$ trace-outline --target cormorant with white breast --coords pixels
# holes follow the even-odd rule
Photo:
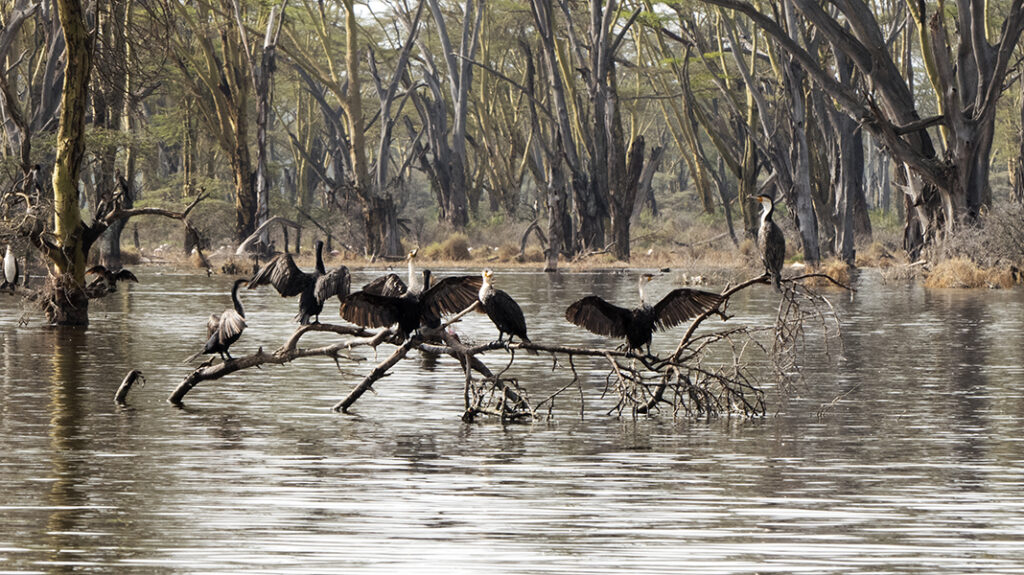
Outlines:
[[[625,337],[629,349],[637,351],[646,347],[649,356],[653,332],[657,329],[667,329],[715,308],[725,300],[721,295],[705,291],[686,288],[675,289],[652,306],[645,302],[644,287],[656,276],[648,273],[640,276],[639,281],[640,306],[632,309],[623,308],[610,303],[595,295],[585,297],[571,304],[566,311],[566,320],[596,334],[614,337]]]
[[[483,280],[477,297],[485,312],[497,328],[499,332],[498,342],[501,342],[504,334],[509,334],[509,344],[513,336],[518,337],[522,342],[531,343],[527,333],[527,327],[524,315],[518,303],[503,290],[495,289],[493,285],[493,271],[485,268],[482,273]]]
[[[389,327],[397,324],[399,336],[406,338],[422,325],[431,328],[439,327],[441,315],[456,313],[475,303],[482,282],[480,276],[456,276],[445,278],[426,288],[431,276],[424,272],[424,283],[420,282],[415,273],[413,261],[416,255],[416,249],[408,255],[409,285],[398,295],[384,295],[384,293],[399,293],[401,281],[391,283],[391,287],[385,287],[385,283],[395,274],[384,276],[385,281],[376,280],[366,286],[370,289],[353,293],[343,300],[340,310],[341,316],[346,320],[362,327]]]
[[[318,239],[315,244],[315,255],[316,259],[315,270],[311,273],[303,272],[295,263],[291,255],[286,253],[276,256],[259,269],[249,282],[248,289],[253,289],[257,286],[271,284],[283,298],[299,295],[299,313],[294,317],[301,324],[319,323],[319,315],[322,311],[324,303],[332,296],[337,296],[340,300],[349,294],[350,286],[350,274],[346,266],[342,265],[328,273],[325,268],[322,255],[324,243]]]
[[[774,203],[771,197],[764,195],[759,195],[751,198],[760,203],[762,207],[761,220],[757,240],[758,246],[766,271],[769,275],[773,286],[776,290],[781,292],[781,272],[785,258],[785,238],[781,229],[772,219],[774,211]]]
[[[17,260],[8,243],[3,260],[3,267],[2,271],[3,275],[0,285],[0,289],[9,289],[13,291],[17,284],[20,275],[20,271]]]

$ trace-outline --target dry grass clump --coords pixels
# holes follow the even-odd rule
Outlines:
[[[755,240],[751,238],[745,238],[739,242],[738,250],[743,257],[748,258],[754,258],[759,259],[760,255]]]
[[[121,261],[123,266],[138,265],[142,262],[142,257],[139,251],[133,247],[129,248],[123,246],[121,249]]]
[[[900,264],[904,258],[898,257],[882,242],[876,241],[866,247],[857,250],[856,258],[856,262],[857,267],[887,268]]]
[[[1008,267],[1001,267],[983,268],[968,258],[959,256],[938,263],[928,274],[924,282],[924,286],[930,288],[1011,288],[1015,283],[1015,277],[1012,269]]]
[[[253,261],[247,258],[231,256],[220,266],[220,273],[227,275],[247,275],[255,273]]]
[[[924,270],[920,264],[897,264],[891,266],[878,268],[884,282],[900,282],[917,280],[922,274]]]
[[[541,262],[545,261],[545,255],[543,250],[537,246],[530,246],[525,251],[522,259],[518,261],[533,263]],[[518,256],[518,252],[517,250],[516,256]]]
[[[457,233],[450,236],[442,242],[436,242],[428,245],[422,250],[422,254],[425,259],[433,260],[464,261],[471,259],[469,247],[469,241],[467,235],[461,233]]]
[[[519,254],[519,248],[517,245],[505,243],[497,248],[496,255],[497,261],[505,263],[508,262],[517,261]]]
[[[809,273],[817,273],[826,275],[845,285],[849,285],[851,278],[851,266],[835,257],[822,261],[819,266],[809,271]],[[818,287],[837,287],[834,283],[823,277],[809,277],[804,284]]]

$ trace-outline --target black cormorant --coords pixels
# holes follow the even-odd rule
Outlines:
[[[776,290],[781,292],[780,282],[782,269],[785,257],[785,238],[781,228],[771,219],[774,212],[774,202],[768,195],[759,195],[752,198],[761,204],[762,208],[761,220],[757,240],[758,246],[766,272],[770,275],[772,284]]]
[[[257,271],[249,282],[248,289],[253,289],[257,286],[271,284],[282,297],[292,297],[299,294],[299,313],[294,317],[300,324],[319,323],[319,315],[322,311],[324,302],[333,296],[338,296],[339,301],[349,294],[350,286],[350,275],[347,267],[342,265],[328,273],[324,266],[322,254],[324,243],[318,240],[315,244],[316,267],[313,273],[307,273],[298,268],[290,254],[281,254],[273,258]]]
[[[509,343],[513,336],[518,337],[522,342],[531,342],[527,335],[527,327],[524,315],[520,307],[515,300],[504,291],[495,289],[493,285],[493,272],[489,268],[482,271],[482,284],[478,294],[478,298],[485,312],[498,329],[499,333],[498,341],[501,342],[504,334],[509,334]]]
[[[0,285],[0,289],[8,288],[14,290],[19,278],[20,272],[17,259],[8,243],[3,260],[3,281]]]
[[[649,356],[653,332],[657,329],[667,329],[715,308],[725,300],[721,295],[700,290],[681,288],[673,290],[653,306],[646,304],[644,296],[644,286],[654,278],[654,274],[643,274],[639,280],[640,305],[633,309],[618,307],[597,296],[587,296],[571,304],[566,311],[566,320],[599,335],[626,338],[629,349],[636,350],[646,347]]]
[[[130,271],[126,269],[122,269],[115,271],[110,270],[102,265],[94,265],[84,273],[98,276],[86,287],[92,290],[103,289],[108,293],[117,292],[116,282],[120,281],[130,281],[138,284],[138,278]]]
[[[243,307],[238,296],[238,290],[241,285],[247,283],[246,279],[235,279],[231,292],[233,307],[219,314],[211,314],[207,323],[207,331],[208,339],[205,344],[203,350],[186,359],[186,363],[190,362],[202,354],[208,354],[219,353],[223,359],[232,359],[229,352],[229,348],[240,336],[247,326]]]
[[[340,310],[341,317],[350,322],[365,327],[388,327],[398,324],[398,333],[404,338],[408,336],[422,325],[431,328],[439,327],[441,315],[460,312],[475,302],[481,285],[481,278],[477,276],[456,276],[445,278],[426,288],[430,281],[430,274],[425,271],[423,284],[417,280],[413,266],[415,250],[408,256],[410,285],[399,295],[383,295],[372,290],[382,286],[371,282],[371,291],[358,291],[343,300]]]

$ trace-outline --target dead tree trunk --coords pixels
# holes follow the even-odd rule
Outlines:
[[[644,140],[643,136],[638,136],[631,143],[624,170],[618,174],[615,190],[611,195],[611,220],[614,243],[614,253],[617,259],[628,262],[630,258],[630,221],[638,193],[644,162]]]

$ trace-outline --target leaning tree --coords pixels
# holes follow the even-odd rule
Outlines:
[[[924,117],[912,88],[913,66],[900,66],[905,55],[896,53],[871,5],[863,0],[834,0],[824,3],[813,0],[784,0],[782,14],[797,14],[827,39],[830,50],[849,59],[864,81],[858,85],[839,81],[837,71],[827,67],[791,35],[789,22],[767,13],[757,5],[741,0],[703,0],[707,3],[740,12],[773,39],[829,98],[888,148],[900,166],[907,207],[903,246],[914,256],[940,232],[950,232],[961,220],[974,218],[991,199],[989,165],[996,124],[996,105],[1004,90],[1017,45],[1024,28],[1024,0],[1011,0],[997,28],[989,21],[998,16],[983,2],[957,0],[949,12],[942,1],[930,14],[925,2],[906,2],[918,35],[921,62],[935,95],[938,114]],[[938,125],[938,138],[928,131]]]

